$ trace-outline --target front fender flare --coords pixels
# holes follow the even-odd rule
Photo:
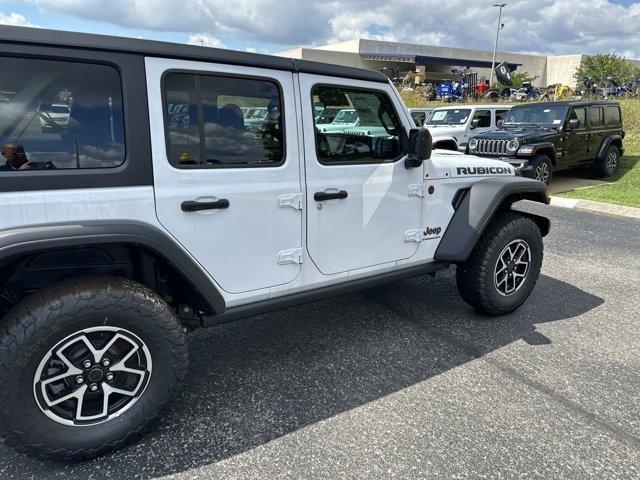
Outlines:
[[[549,199],[546,193],[547,186],[542,182],[530,179],[518,177],[496,177],[482,180],[471,186],[458,201],[456,210],[434,255],[436,261],[464,262],[468,257],[490,221],[499,210],[509,208],[514,202],[525,199],[548,204]],[[532,214],[524,213],[535,221],[540,226],[543,236],[549,232],[549,221],[545,218]],[[539,221],[532,217],[538,217]]]

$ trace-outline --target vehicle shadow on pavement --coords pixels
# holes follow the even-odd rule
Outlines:
[[[521,339],[533,347],[553,341],[535,331],[537,324],[569,320],[601,305],[604,300],[549,276],[542,276],[528,303],[514,313],[495,320],[475,313],[457,296],[453,272],[444,272],[434,278],[425,276],[253,318],[193,334],[190,339],[190,370],[184,391],[173,401],[151,434],[121,451],[85,463],[65,464],[27,459],[0,445],[0,476],[14,478],[154,478],[208,465],[252,449],[282,436],[431,378]]]

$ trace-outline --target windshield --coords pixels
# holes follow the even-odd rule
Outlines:
[[[445,109],[441,110],[434,110],[425,124],[429,125],[442,125],[465,124],[469,117],[471,112],[470,109]]]
[[[567,113],[567,105],[530,104],[530,105],[514,107],[507,115],[502,124],[503,127],[513,125],[519,126],[524,125],[555,126],[554,127],[561,126]]]
[[[357,122],[358,116],[355,110],[341,110],[334,119],[332,123],[337,124],[351,124]]]

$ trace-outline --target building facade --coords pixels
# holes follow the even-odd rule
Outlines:
[[[357,39],[351,41],[312,48],[297,48],[276,54],[282,56],[364,68],[380,71],[384,69],[388,71],[395,69],[401,73],[414,72],[417,66],[424,67],[427,80],[434,81],[454,78],[451,72],[452,68],[467,67],[478,73],[479,77],[489,78],[492,58],[492,52],[478,50],[362,39]],[[525,72],[538,78],[532,83],[540,87],[560,83],[576,87],[575,73],[585,57],[583,54],[552,56],[498,52],[496,58],[496,64],[506,61],[518,72]],[[640,61],[628,60],[639,68]]]

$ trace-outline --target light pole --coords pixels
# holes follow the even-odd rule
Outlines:
[[[491,69],[490,74],[490,88],[494,87],[493,86],[493,80],[497,50],[499,35],[500,30],[505,26],[501,23],[501,19],[502,9],[508,5],[506,4],[494,4],[493,7],[499,7],[499,14],[498,19],[496,36],[493,53]]]

